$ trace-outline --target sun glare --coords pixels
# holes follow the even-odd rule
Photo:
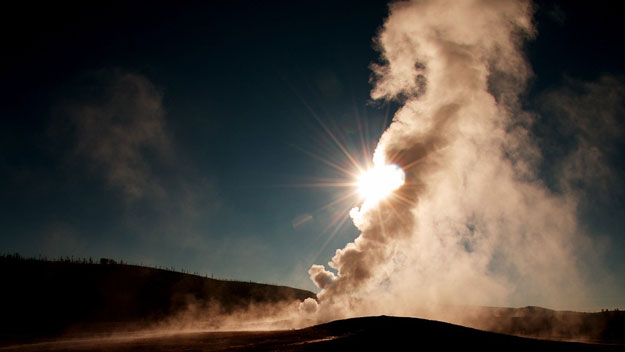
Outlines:
[[[375,203],[385,198],[395,190],[402,186],[405,181],[405,173],[398,165],[392,164],[383,164],[381,165],[377,165],[372,168],[367,170],[360,175],[357,183],[359,193],[364,200],[369,203]]]

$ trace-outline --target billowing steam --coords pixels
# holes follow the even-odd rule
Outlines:
[[[314,264],[308,272],[321,291],[318,295],[319,306],[315,308],[310,298],[302,307],[309,312],[316,308],[320,320],[364,314],[428,315],[436,308],[463,305],[542,305],[556,308],[577,306],[585,301],[582,270],[578,261],[579,249],[588,246],[576,223],[576,197],[552,193],[535,174],[540,154],[528,131],[531,115],[520,110],[517,98],[531,72],[522,52],[523,41],[534,35],[531,3],[520,1],[397,1],[390,6],[390,14],[377,38],[384,63],[374,66],[375,86],[371,94],[374,99],[397,99],[404,103],[379,141],[375,155],[405,170],[405,183],[390,197],[373,206],[357,208],[350,214],[361,233],[355,240],[336,252],[329,265],[336,273]]]

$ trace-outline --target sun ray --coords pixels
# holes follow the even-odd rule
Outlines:
[[[315,210],[314,213],[315,213],[319,212],[339,203],[350,199],[351,198],[356,198],[356,191],[352,191],[345,194],[335,199],[329,203]],[[352,208],[347,208],[350,209]]]
[[[347,188],[354,187],[354,182],[317,182],[313,183],[307,183],[293,184],[275,185],[271,187],[292,188]]]
[[[349,212],[345,212],[341,217],[341,221],[335,226],[333,231],[326,238],[322,245],[321,245],[319,250],[314,257],[315,262],[321,254],[325,249],[329,243],[336,235],[345,224],[350,217]],[[348,208],[349,209],[353,208],[357,204],[353,201]],[[321,235],[325,233],[331,226],[330,226],[319,235]]]
[[[286,84],[287,84],[313,117],[332,140],[335,144],[342,152],[348,159],[357,170],[361,171],[361,166],[356,160],[349,152],[346,147],[342,144],[336,136],[331,130],[323,121],[310,105],[294,87],[285,79]]]
[[[346,175],[347,176],[357,177],[357,173],[354,172],[331,161],[325,158],[324,158],[302,148],[295,145],[291,145],[292,147],[297,149],[302,152],[324,163],[329,166],[330,166]],[[360,168],[357,169],[360,170]]]

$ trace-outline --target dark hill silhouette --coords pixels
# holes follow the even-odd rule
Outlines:
[[[413,318],[379,316],[349,319],[331,322],[310,328],[311,332],[322,335],[336,337],[312,344],[298,350],[309,351],[386,350],[429,349],[455,350],[476,348],[480,351],[608,351],[622,350],[624,346],[574,343],[532,339],[478,330],[442,322]]]
[[[29,345],[10,346],[7,350],[32,351],[151,351],[155,352],[166,351],[302,351],[375,351],[436,350],[520,351],[623,351],[623,346],[550,341],[518,337],[482,331],[451,324],[420,319],[379,316],[358,318],[336,321],[299,330],[259,332],[215,332],[191,333],[135,338],[137,337],[66,340]]]
[[[54,261],[23,259],[18,256],[0,256],[0,312],[0,337],[23,335],[41,336],[57,334],[70,327],[75,327],[125,323],[137,324],[154,322],[183,311],[192,303],[196,306],[216,305],[222,314],[245,308],[252,304],[273,303],[305,299],[316,296],[312,292],[288,287],[246,282],[217,280],[183,273],[133,265],[117,264],[110,260],[102,260],[102,264],[92,264],[88,262]]]

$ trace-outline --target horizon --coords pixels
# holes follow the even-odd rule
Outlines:
[[[158,270],[199,277],[200,278],[221,281],[247,283],[280,287],[286,287],[309,292],[314,293],[297,287],[286,286],[274,283],[266,282],[260,282],[248,280],[244,281],[230,279],[228,278],[214,277],[212,274],[192,272],[188,271],[183,268],[150,266],[140,263],[139,264],[126,262],[120,259],[116,260],[112,258],[101,258],[97,261],[92,258],[67,258],[24,257],[16,253],[11,254],[0,254],[0,259],[6,259],[22,261],[36,261],[50,263],[75,264],[84,265],[114,265],[127,266]],[[620,307],[603,307],[598,309],[584,310],[558,310],[547,307],[529,305],[523,306],[488,306],[466,305],[453,305],[446,305],[452,307],[497,309],[513,309],[538,308],[555,311],[564,312],[590,313],[607,312],[614,311],[618,312],[622,310]],[[398,315],[392,315],[396,317],[411,317],[408,315],[404,316]],[[378,316],[386,316],[384,313]]]

